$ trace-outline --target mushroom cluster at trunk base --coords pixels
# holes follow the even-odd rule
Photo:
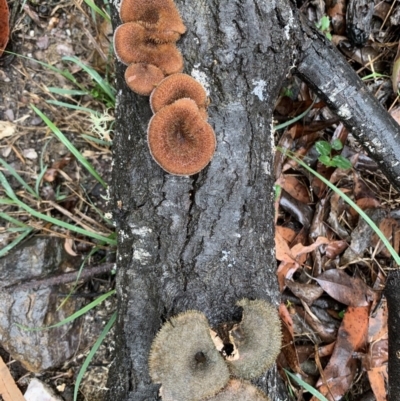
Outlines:
[[[234,351],[228,356],[220,352],[226,345],[209,326],[206,316],[198,311],[188,311],[173,317],[163,325],[152,343],[149,359],[149,372],[153,382],[161,384],[160,395],[164,401],[269,401],[268,397],[256,387],[244,379],[258,378],[273,364],[280,350],[281,342],[280,320],[277,312],[270,304],[263,300],[253,300],[243,299],[236,304],[243,309],[242,320],[236,324],[225,324],[230,327],[229,336]]]
[[[207,115],[208,96],[202,85],[189,75],[183,73],[183,58],[175,43],[186,30],[182,20],[173,0],[121,0],[120,17],[123,23],[114,32],[114,47],[117,58],[128,66],[125,73],[125,80],[129,88],[137,94],[150,97],[151,108],[155,114],[150,122],[148,132],[148,142],[151,154],[156,162],[166,171],[171,174],[185,176],[196,174],[206,167],[215,153],[216,141],[213,129],[207,122]]]

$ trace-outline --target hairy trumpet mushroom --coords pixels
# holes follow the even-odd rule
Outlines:
[[[224,360],[216,349],[211,338],[208,322],[203,313],[196,311],[187,311],[171,318],[168,322],[164,324],[152,343],[149,360],[149,371],[153,382],[162,384],[160,391],[162,395],[163,401],[197,401],[214,395],[226,385],[229,379],[229,371]]]
[[[154,65],[158,67],[167,75],[177,73],[183,71],[183,58],[177,47],[172,43],[157,43],[149,37],[146,28],[134,22],[128,22],[117,27],[114,34],[114,48],[117,58],[123,63],[127,65],[134,63],[145,63]]]
[[[281,345],[281,333],[280,320],[277,312],[275,308],[264,300],[253,300],[243,299],[236,304],[243,308],[242,321],[238,324],[233,326],[229,333],[230,340],[234,347],[232,355],[226,358],[231,372],[234,376],[246,379],[257,378],[267,370],[274,362],[279,353]]]
[[[235,379],[231,379],[225,388],[215,396],[206,400],[209,401],[270,401],[270,399],[261,391],[250,383],[241,380]]]
[[[173,0],[123,0],[120,7],[120,17],[123,22],[137,22],[149,30],[149,34],[154,40],[162,42],[175,42],[179,39],[180,35],[186,32],[186,28],[176,7]]]
[[[130,64],[127,68],[125,72],[125,80],[130,89],[134,92],[140,95],[149,96],[157,85],[165,78],[164,73],[157,67],[153,65],[149,64],[141,63],[135,64]]]
[[[200,109],[205,109],[207,105],[207,95],[205,90],[201,84],[189,75],[181,73],[177,73],[164,78],[150,96],[150,103],[153,113],[157,113],[163,107],[172,103],[181,98],[189,98],[195,101],[199,108]]]
[[[151,118],[148,128],[148,143],[152,157],[164,170],[171,174],[178,175],[192,175],[197,173],[203,169],[210,161],[215,151],[216,145],[216,140],[214,132],[211,126],[205,121],[196,104],[193,100],[184,98],[176,101],[170,105],[164,107]]]

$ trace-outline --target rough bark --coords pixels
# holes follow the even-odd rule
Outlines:
[[[308,23],[302,18],[302,26],[305,34],[298,65],[296,69],[296,74],[309,85],[337,116],[360,143],[372,159],[377,162],[383,172],[395,188],[400,192],[400,127],[367,88],[341,54],[334,48],[330,42],[308,27]]]
[[[117,326],[117,358],[110,377],[108,400],[156,400],[159,386],[152,384],[148,373],[147,362],[151,342],[164,320],[184,310],[195,309],[204,312],[213,326],[232,318],[235,302],[243,297],[268,299],[277,306],[279,294],[275,274],[273,222],[273,177],[271,172],[273,157],[272,114],[281,84],[290,65],[292,24],[293,16],[288,2],[247,0],[243,1],[221,0],[196,1],[176,0],[189,31],[178,43],[186,60],[185,71],[201,81],[210,92],[209,120],[217,135],[217,151],[210,165],[201,173],[192,177],[177,177],[166,174],[152,160],[146,144],[146,128],[151,115],[148,100],[130,93],[123,82],[124,67],[119,64],[117,74],[118,100],[116,128],[114,142],[113,195],[119,241],[117,287],[119,306]],[[284,399],[282,390],[278,385],[276,372],[273,368],[256,383],[275,400]],[[114,15],[113,21],[118,24],[118,17]]]

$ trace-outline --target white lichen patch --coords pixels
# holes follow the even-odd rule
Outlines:
[[[252,80],[252,83],[254,87],[253,91],[251,93],[258,97],[260,101],[264,101],[264,93],[263,93],[266,87],[266,81],[262,80]]]
[[[145,250],[140,248],[138,248],[134,250],[133,255],[133,259],[141,261],[143,261],[146,259],[147,259],[151,258],[151,254]]]
[[[264,172],[265,172],[266,175],[270,176],[271,174],[271,172],[270,163],[266,162],[262,162],[261,164]]]
[[[204,71],[199,70],[200,64],[195,64],[194,67],[191,72],[191,76],[199,82],[201,83],[205,90],[207,94],[207,96],[210,96],[210,86],[207,75]]]
[[[351,118],[352,116],[351,112],[347,104],[344,104],[340,106],[338,110],[338,115],[346,120]]]
[[[284,30],[285,39],[290,40],[290,34],[291,28],[295,25],[294,22],[294,18],[292,13],[291,12],[288,21],[289,22],[285,25]]]
[[[228,251],[222,250],[223,257],[222,255],[221,261],[228,261],[228,257],[230,253],[230,251]]]
[[[121,0],[114,0],[113,3],[119,14],[120,10]]]
[[[137,227],[139,228],[135,228],[131,229],[131,233],[134,235],[140,236],[142,237],[147,235],[151,233],[152,233],[152,229],[148,227]]]

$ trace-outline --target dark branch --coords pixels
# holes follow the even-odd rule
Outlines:
[[[308,40],[302,45],[303,53],[298,64],[296,74],[311,87],[338,117],[360,143],[372,159],[376,161],[383,172],[395,188],[400,192],[400,127],[365,86],[352,68],[328,40],[324,40],[309,28],[303,17],[302,25],[308,36]]]

